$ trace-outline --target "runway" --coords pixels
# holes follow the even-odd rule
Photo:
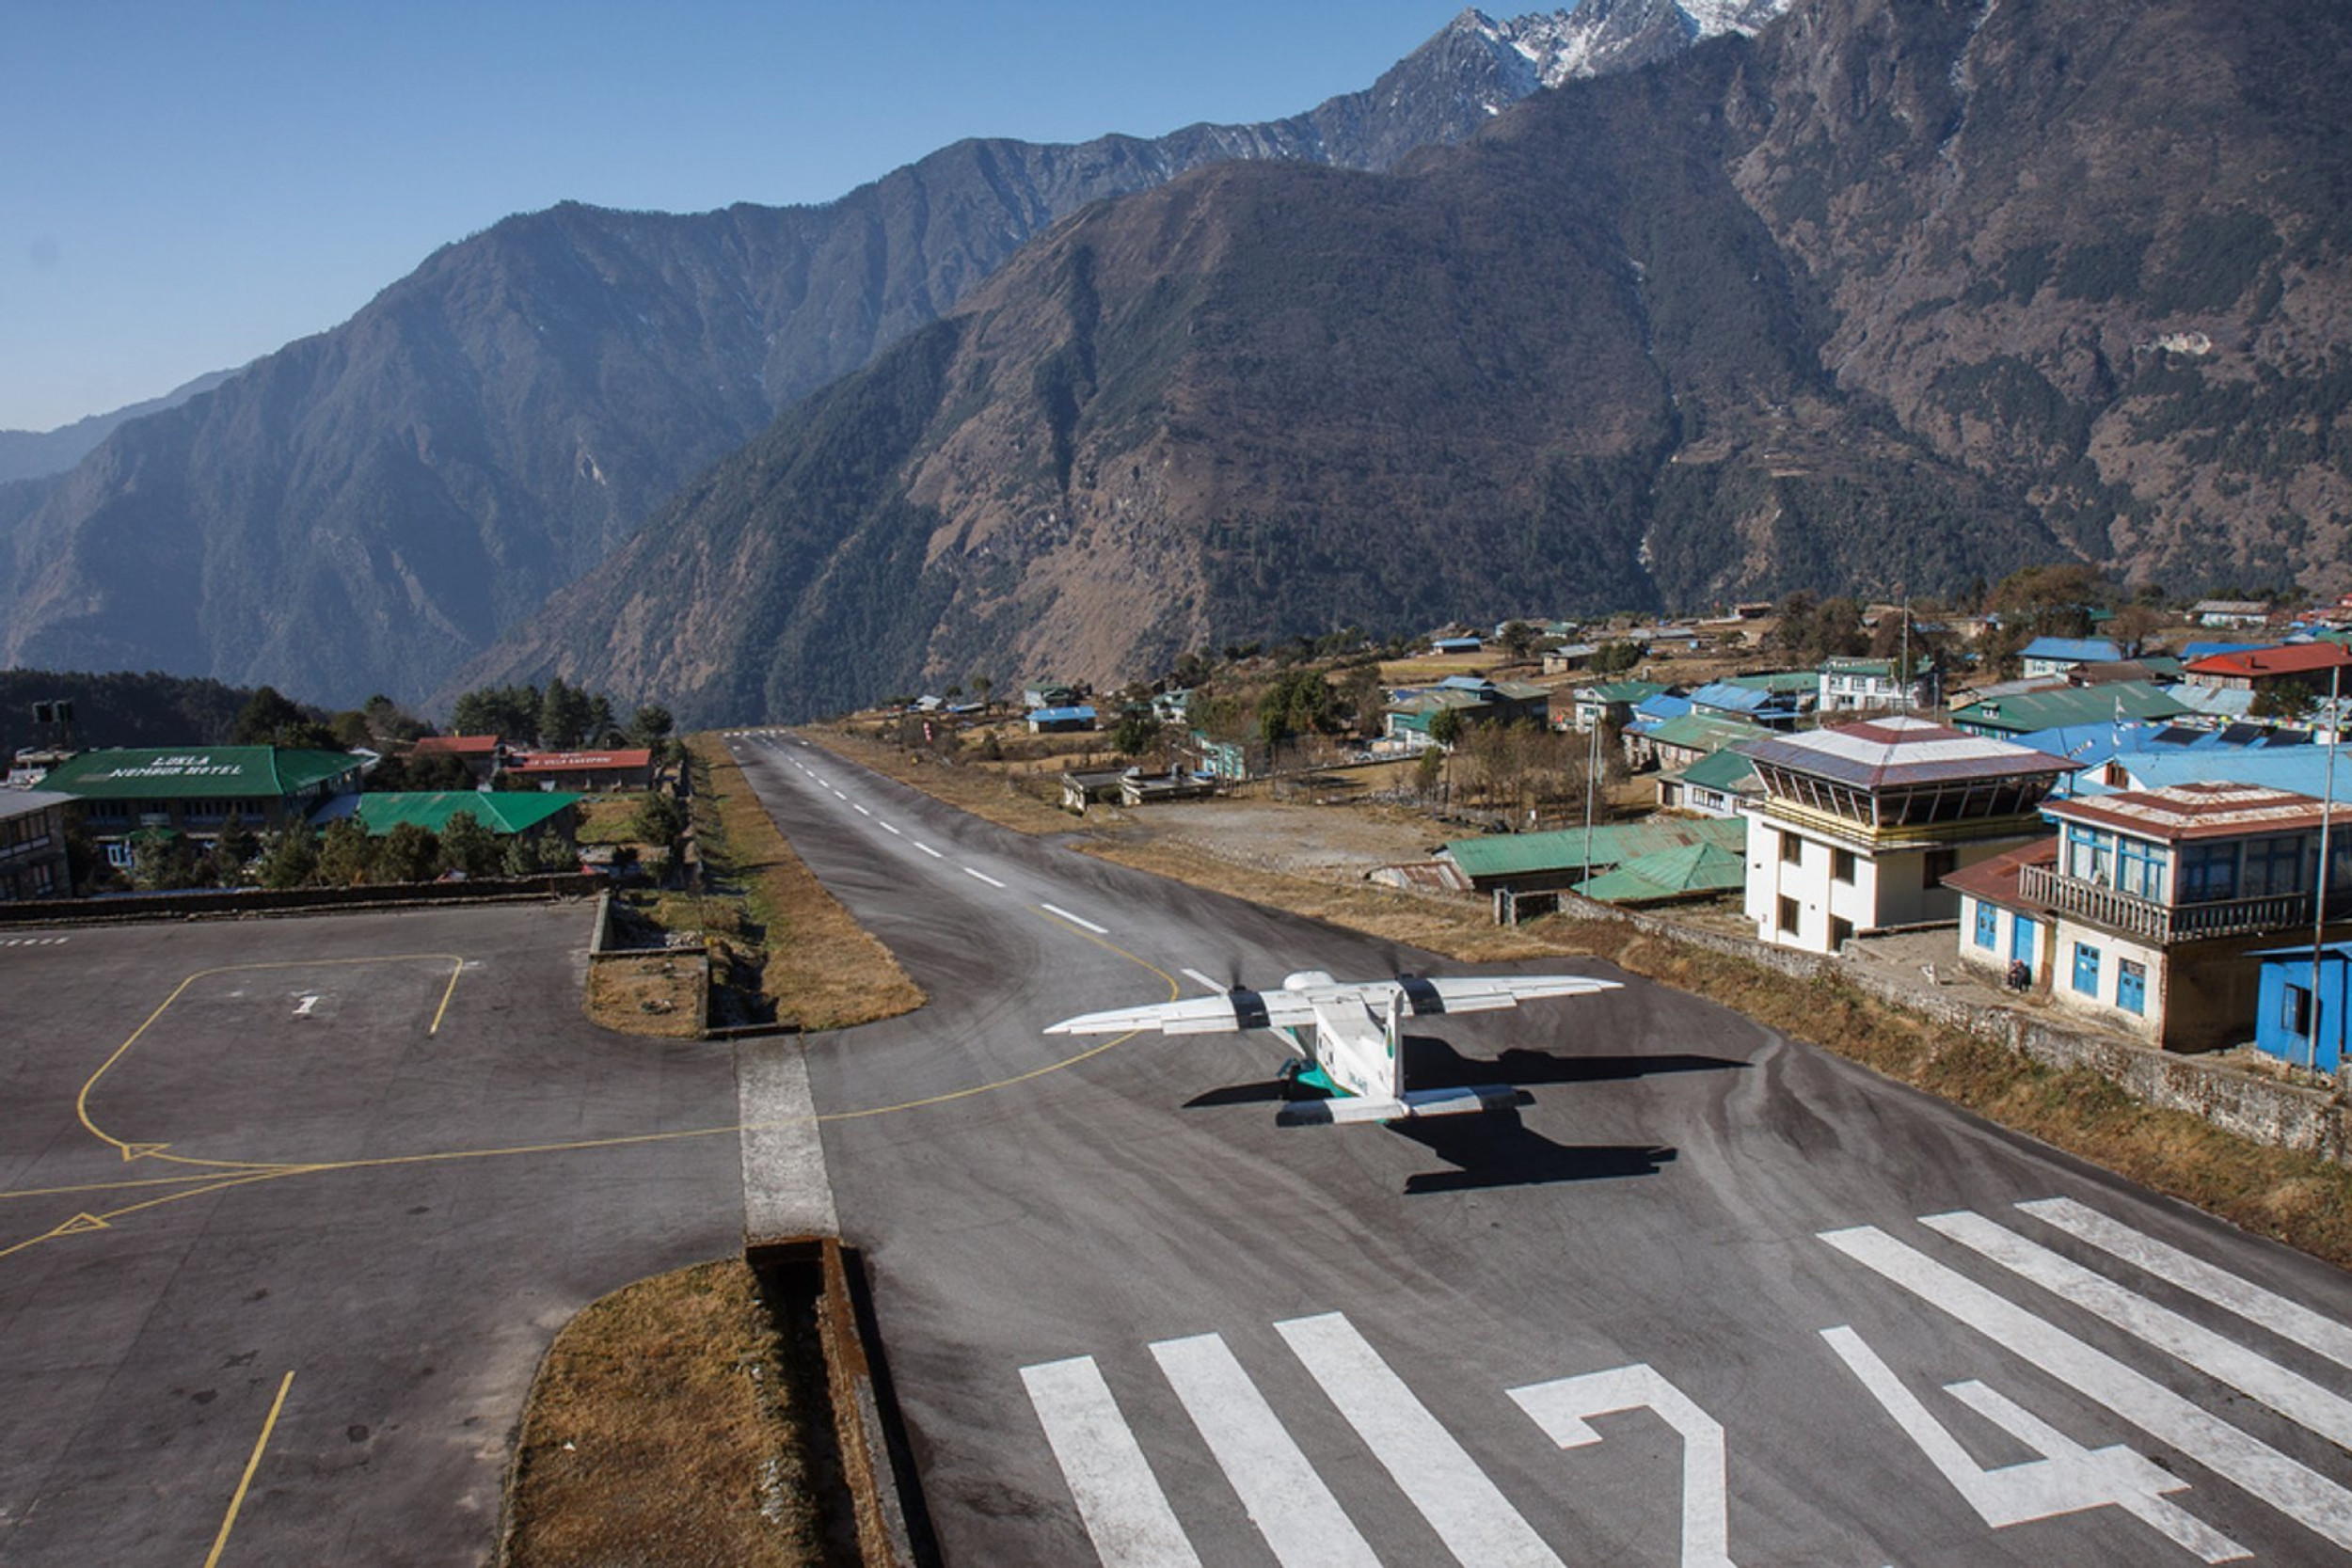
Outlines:
[[[1413,1027],[1417,1082],[1512,1081],[1534,1094],[1521,1113],[1388,1128],[1277,1129],[1269,1078],[1284,1051],[1267,1036],[1072,1040],[1040,1032],[1064,1016],[1198,990],[1184,972],[1269,986],[1300,968],[1358,979],[1462,967],[1115,866],[992,827],[799,741],[750,733],[732,740],[749,778],[808,864],[894,952],[933,1000],[910,1018],[809,1041],[811,1076],[845,1235],[866,1253],[887,1362],[918,1462],[921,1515],[949,1563],[2005,1563],[2316,1562],[2352,1558],[2352,1293],[2344,1275],[1689,996],[1590,964],[1544,965],[1626,980],[1620,992]]]

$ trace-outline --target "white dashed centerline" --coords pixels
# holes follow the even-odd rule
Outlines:
[[[961,867],[966,874],[993,887],[1001,889],[1005,887],[1005,883],[982,872],[968,866]]]
[[[853,808],[860,814],[870,817],[872,814],[869,809],[861,804],[853,803]]]
[[[924,853],[934,858],[945,859],[941,852],[926,844],[919,841],[910,841],[914,843],[914,847]]]
[[[1050,903],[1041,903],[1040,907],[1046,911],[1080,927],[1099,935],[1108,935],[1108,928]]]
[[[837,789],[832,789],[831,792],[839,800],[847,801],[848,798],[845,793]]]
[[[884,830],[898,836],[903,836],[901,831],[890,822],[883,820],[880,824]]]

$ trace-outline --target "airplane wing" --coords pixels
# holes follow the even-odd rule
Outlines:
[[[1086,1014],[1046,1027],[1044,1034],[1105,1035],[1154,1029],[1168,1035],[1226,1032],[1311,1025],[1316,1021],[1311,1002],[1295,992],[1237,990],[1232,992]]]
[[[1620,989],[1618,982],[1566,975],[1500,975],[1432,978],[1407,977],[1392,983],[1402,988],[1410,1014],[1423,1016],[1513,1008],[1522,1002],[1581,995]]]

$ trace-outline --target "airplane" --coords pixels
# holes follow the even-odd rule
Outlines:
[[[1565,975],[1510,975],[1429,978],[1402,974],[1392,980],[1341,982],[1322,970],[1292,974],[1276,991],[1220,987],[1197,972],[1185,972],[1217,994],[1085,1014],[1048,1026],[1046,1034],[1094,1036],[1154,1029],[1169,1035],[1270,1030],[1302,1054],[1285,1063],[1279,1077],[1287,1101],[1297,1088],[1321,1090],[1330,1098],[1287,1103],[1276,1119],[1286,1126],[1383,1122],[1495,1110],[1528,1102],[1526,1092],[1507,1084],[1405,1088],[1399,1025],[1403,1018],[1511,1008],[1525,1001],[1582,995],[1621,989],[1617,982]]]

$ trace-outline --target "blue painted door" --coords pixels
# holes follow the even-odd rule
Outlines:
[[[2120,963],[2117,985],[2117,1006],[2137,1015],[2144,1016],[2146,1008],[2144,966],[2126,960]]]
[[[2011,958],[2026,963],[2030,977],[2035,963],[2038,930],[2037,922],[2018,914],[2013,917],[2011,943]]]

